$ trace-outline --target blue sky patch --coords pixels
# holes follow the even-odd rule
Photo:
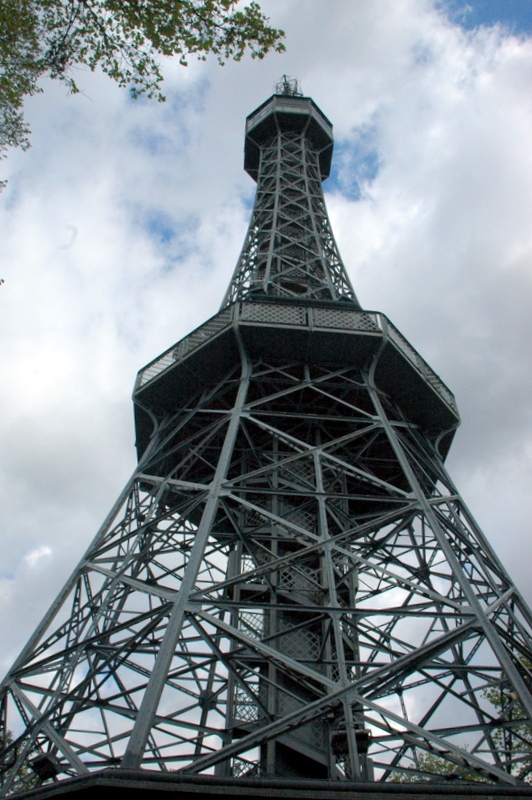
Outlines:
[[[442,0],[439,4],[452,20],[467,30],[471,30],[482,25],[489,26],[499,23],[506,27],[514,34],[532,34],[532,0]]]
[[[159,243],[165,245],[174,239],[176,235],[171,218],[163,213],[157,212],[152,212],[147,215],[146,228],[151,238],[155,239]]]
[[[165,155],[171,156],[184,151],[189,145],[193,135],[195,118],[203,111],[210,83],[206,81],[199,81],[195,91],[169,92],[169,99],[159,107],[159,116],[164,122],[163,129],[155,130],[150,117],[144,123],[140,123],[131,130],[130,139],[133,145],[152,156]],[[157,102],[143,96],[129,102],[152,108]]]
[[[149,128],[141,128],[140,126],[132,130],[130,138],[133,145],[152,156],[168,153],[172,152],[172,142],[169,136],[163,135],[149,130]]]
[[[373,132],[368,129],[360,130],[354,143],[345,141],[335,143],[331,173],[325,187],[328,192],[337,191],[349,199],[358,200],[362,196],[364,185],[372,182],[378,174],[380,162],[378,151],[371,145],[374,140]]]
[[[190,256],[197,248],[196,234],[199,224],[198,218],[192,215],[180,220],[177,220],[161,211],[154,209],[139,212],[139,219],[140,223],[150,238],[154,242],[164,259],[163,273],[169,272]]]

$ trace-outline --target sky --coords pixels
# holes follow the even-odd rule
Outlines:
[[[217,311],[238,257],[253,201],[255,183],[242,170],[244,118],[269,96],[283,73],[296,77],[333,123],[336,142],[333,173],[324,186],[329,213],[342,256],[363,307],[385,312],[455,393],[462,418],[447,464],[463,496],[520,589],[532,604],[532,495],[532,59],[532,4],[531,0],[458,2],[454,0],[267,0],[261,4],[274,25],[286,31],[286,53],[219,67],[212,58],[182,67],[174,60],[164,61],[166,104],[132,99],[103,75],[76,70],[79,95],[69,97],[57,82],[43,81],[43,92],[27,101],[26,114],[32,129],[31,150],[12,152],[0,169],[9,182],[0,199],[0,499],[0,672],[6,671],[95,534],[135,465],[131,393],[137,370]]]

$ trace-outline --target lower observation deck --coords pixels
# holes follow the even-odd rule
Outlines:
[[[459,420],[459,415],[454,395],[383,313],[339,308],[337,304],[311,305],[246,301],[236,303],[220,312],[138,372],[134,393],[138,452],[140,456],[147,445],[153,427],[147,409],[157,415],[177,409],[199,390],[220,381],[240,358],[238,340],[239,336],[250,357],[277,363],[298,361],[314,365],[350,367],[368,371],[373,361],[375,384],[398,403],[406,417],[418,424],[434,439],[448,431],[441,444],[442,455],[446,455]]]

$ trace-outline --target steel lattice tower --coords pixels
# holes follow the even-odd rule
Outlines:
[[[245,168],[259,185],[244,247],[220,312],[139,372],[134,394],[139,465],[83,559],[0,687],[4,750],[1,765],[4,794],[112,768],[117,775],[139,770],[174,776],[211,775],[213,781],[261,779],[398,782],[428,780],[523,786],[532,773],[532,621],[530,612],[462,500],[443,463],[459,420],[453,394],[383,314],[361,310],[339,254],[326,212],[321,183],[330,173],[332,126],[316,105],[287,82],[247,119]]]

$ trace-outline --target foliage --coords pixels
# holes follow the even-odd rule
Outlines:
[[[7,730],[4,737],[0,736],[0,776],[10,771],[17,759],[18,753],[18,748],[11,731]],[[19,768],[17,774],[15,781],[16,791],[26,791],[37,787],[42,781],[31,767],[27,759]],[[38,753],[33,754],[38,756]]]
[[[37,81],[42,71],[40,64],[40,49],[37,31],[37,21],[31,0],[0,0],[0,159],[9,146],[19,146],[25,149],[29,146],[28,136],[29,130],[23,119],[21,108],[24,96],[34,94],[37,90]]]
[[[419,782],[431,780],[435,779],[431,776],[448,776],[457,772],[457,765],[439,756],[435,753],[425,752],[418,752],[416,758],[416,763],[412,762],[407,765],[407,769],[413,770],[408,772],[396,772],[392,773],[391,781],[401,783]],[[466,777],[461,774],[460,777]]]
[[[211,52],[222,65],[227,59],[240,60],[248,48],[252,57],[261,59],[271,50],[282,51],[284,31],[270,27],[257,2],[240,8],[236,0],[0,0],[0,159],[8,146],[29,147],[28,128],[23,118],[22,107],[24,98],[42,90],[37,83],[43,75],[63,81],[71,93],[79,90],[72,74],[74,68],[85,65],[92,71],[99,67],[122,87],[129,87],[133,97],[143,96],[165,100],[160,87],[163,79],[158,56],[179,56],[180,64],[185,65],[190,54],[204,60]]]
[[[501,724],[492,735],[494,743],[497,748],[512,765],[511,770],[514,776],[528,783],[532,783],[532,728],[526,720],[521,722],[526,716],[513,690],[503,681],[501,676],[500,682],[485,691],[484,695],[494,707],[498,713]],[[523,666],[530,670],[531,664],[526,659],[522,659]]]
[[[513,776],[532,785],[532,729],[513,690],[501,674],[498,680],[490,687],[483,691],[484,698],[489,701],[493,708],[498,722],[491,734],[492,743],[500,754],[502,762],[508,764]],[[453,764],[434,753],[417,754],[416,764],[412,762],[406,766],[411,772],[394,772],[391,779],[394,782],[417,782],[431,779],[430,775],[445,775],[457,774],[461,779],[480,781],[484,780],[477,774],[469,772],[467,775]],[[529,672],[532,668],[532,664],[527,659],[521,658],[522,666]]]

